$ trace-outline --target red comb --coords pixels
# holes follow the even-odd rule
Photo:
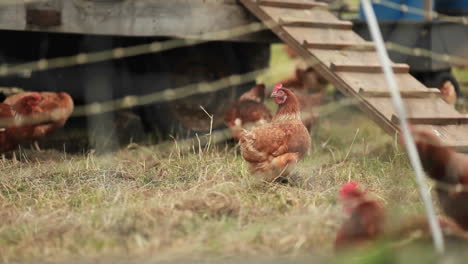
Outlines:
[[[341,196],[347,195],[349,193],[357,189],[358,183],[353,181],[347,183],[342,186],[339,192]]]
[[[273,92],[277,92],[279,89],[283,88],[283,84],[281,83],[279,83],[275,85],[273,91]]]

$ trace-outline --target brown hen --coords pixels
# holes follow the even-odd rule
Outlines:
[[[258,84],[241,96],[238,101],[235,101],[229,108],[224,117],[224,122],[230,129],[235,140],[238,141],[242,132],[244,129],[249,130],[257,126],[262,125],[270,121],[272,117],[270,112],[263,103],[265,94],[265,86],[262,84]]]
[[[310,137],[306,128],[302,122],[299,103],[295,95],[291,90],[284,88],[279,83],[273,90],[271,96],[279,106],[277,111],[271,122],[255,128],[250,131],[245,131],[241,134],[240,145],[243,157],[249,164],[251,173],[257,173],[262,175],[266,181],[272,181],[288,175],[294,165],[306,154],[310,147],[311,143]]]
[[[336,236],[334,244],[336,250],[341,250],[350,248],[352,246],[360,246],[369,244],[378,238],[383,232],[385,217],[384,209],[377,201],[369,199],[363,191],[358,189],[356,182],[349,182],[340,188],[340,199],[343,205],[345,212],[349,214],[349,218],[344,223],[339,230]]]
[[[0,152],[4,152],[12,149],[21,143],[29,142],[45,136],[49,134],[58,128],[64,125],[66,121],[73,111],[73,101],[67,93],[38,92],[28,92],[10,96],[5,99],[4,106],[5,116],[13,116],[14,124],[3,129],[2,134],[2,140],[0,143]],[[6,106],[11,106],[11,111],[9,114]]]
[[[443,145],[438,136],[428,129],[417,128],[410,126],[412,131],[418,152],[424,169],[430,178],[435,179],[438,183],[436,189],[440,204],[446,214],[453,219],[462,227],[468,231],[468,191],[465,190],[459,191],[455,188],[457,184],[462,185],[465,189],[468,188],[468,155],[455,152],[452,148]],[[404,141],[400,133],[400,144]]]

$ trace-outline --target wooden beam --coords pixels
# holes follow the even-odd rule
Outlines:
[[[278,18],[278,23],[283,26],[296,27],[306,27],[315,28],[334,29],[338,29],[351,30],[353,26],[352,22],[346,21],[338,21],[320,22],[312,20],[301,19],[287,18]]]
[[[258,4],[262,6],[277,7],[282,8],[303,9],[309,9],[319,7],[328,7],[328,4],[324,3],[314,2],[310,1],[292,0],[260,0]]]
[[[381,65],[339,65],[332,63],[330,67],[332,71],[337,72],[353,72],[372,73],[383,73],[383,71]],[[409,66],[406,64],[393,64],[393,69],[394,73],[398,74],[401,73],[409,73]]]
[[[456,117],[410,117],[406,119],[412,124],[417,125],[455,125],[468,124],[468,117],[460,116]],[[400,120],[396,115],[392,115],[391,120],[394,124],[398,125],[400,124]]]
[[[402,97],[405,98],[423,98],[440,97],[441,95],[440,90],[436,88],[428,88],[428,90],[426,91],[419,90],[407,91],[409,90],[404,91],[400,91]],[[359,94],[364,97],[386,97],[391,98],[391,94],[390,91],[384,90],[365,90],[361,88],[359,90]]]
[[[344,49],[349,50],[370,51],[375,51],[375,47],[373,43],[372,42],[354,43],[345,42],[339,43],[332,43],[310,42],[306,40],[304,40],[303,46],[310,49],[322,49],[339,50]]]

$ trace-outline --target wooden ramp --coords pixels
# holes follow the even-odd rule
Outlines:
[[[348,96],[354,96],[359,102],[359,106],[365,113],[388,133],[394,135],[398,130],[399,121],[392,104],[390,94],[373,43],[366,41],[352,31],[352,22],[340,20],[327,10],[327,4],[304,0],[239,0],[247,9],[263,22],[284,42],[296,51],[303,59],[314,62],[313,67],[343,93]],[[409,65],[393,63],[393,67],[399,88],[407,108],[410,121],[417,126],[430,127],[441,139],[446,144],[454,147],[459,151],[468,152],[468,116],[460,113],[440,98],[439,90],[435,88],[429,89],[409,74]]]

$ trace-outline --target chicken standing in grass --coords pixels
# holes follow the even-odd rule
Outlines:
[[[275,86],[271,95],[279,106],[277,111],[271,122],[255,128],[250,131],[245,131],[241,134],[240,143],[243,158],[248,162],[251,173],[261,174],[266,181],[270,181],[287,176],[290,172],[292,168],[309,150],[311,143],[310,137],[308,132],[301,120],[301,116],[299,103],[294,93],[280,84]]]
[[[343,205],[345,211],[349,216],[337,233],[334,244],[336,250],[341,250],[346,249],[352,246],[360,246],[368,244],[379,238],[383,233],[385,214],[383,207],[377,201],[369,199],[364,191],[357,188],[358,184],[355,182],[350,182],[342,186],[339,193],[339,197]]]
[[[66,121],[73,111],[73,100],[67,93],[60,93],[44,92],[40,93],[34,92],[29,92],[14,95],[7,97],[2,105],[1,112],[2,116],[7,118],[8,127],[2,129],[0,143],[0,152],[9,151],[19,144],[39,139],[49,134],[58,128],[64,125]],[[22,120],[27,123],[17,123]]]
[[[440,204],[446,214],[453,219],[462,227],[468,231],[468,155],[455,152],[452,148],[443,145],[440,139],[431,131],[427,129],[417,128],[410,126],[412,131],[418,152],[424,169],[430,178],[440,183],[436,188],[437,193]],[[466,189],[460,191],[456,190],[457,184],[462,186]],[[400,133],[400,144],[404,141]]]
[[[244,129],[249,130],[260,125],[268,123],[272,117],[270,111],[263,103],[265,95],[265,85],[261,84],[258,84],[241,96],[238,101],[235,101],[229,108],[224,117],[225,124],[229,127],[235,140],[238,141],[243,130]]]

